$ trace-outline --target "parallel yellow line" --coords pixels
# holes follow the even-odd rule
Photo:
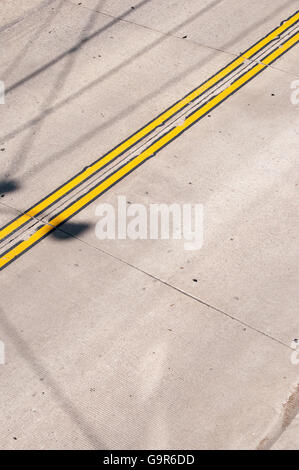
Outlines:
[[[297,43],[299,42],[299,32],[288,41],[266,57],[263,62],[255,66],[241,77],[220,93],[209,102],[196,111],[185,120],[184,123],[174,128],[154,143],[137,157],[133,159],[96,187],[68,207],[50,221],[50,225],[43,226],[27,239],[1,257],[0,260],[0,269],[1,269],[29,249],[53,230],[87,205],[110,187],[116,183],[149,158],[163,147],[168,144],[196,122],[208,112],[214,108],[247,83],[264,69]]]
[[[137,132],[106,155],[59,188],[19,217],[0,230],[0,241],[25,224],[33,217],[35,217],[46,209],[62,197],[82,183],[106,165],[147,135],[174,115],[188,104],[210,88],[222,80],[238,67],[243,64],[245,60],[249,59],[297,22],[299,19],[299,12],[297,12],[268,35],[253,46],[247,51],[218,73],[167,110],[143,128]]]

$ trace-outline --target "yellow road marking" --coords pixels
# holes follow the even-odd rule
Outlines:
[[[193,91],[184,98],[163,113],[139,131],[111,151],[105,156],[96,162],[34,206],[21,216],[17,218],[0,230],[0,241],[23,225],[27,223],[30,219],[35,217],[61,198],[86,180],[137,142],[143,138],[178,112],[193,100],[223,79],[238,67],[243,64],[245,60],[249,59],[297,22],[299,19],[299,12],[297,12],[286,21],[230,64],[205,83]]]
[[[207,103],[185,119],[184,123],[172,129],[139,155],[125,165],[101,183],[68,207],[50,221],[49,225],[43,226],[27,239],[14,248],[13,248],[0,258],[0,270],[27,250],[53,230],[87,205],[105,191],[149,158],[196,122],[209,111],[214,108],[247,83],[264,69],[297,43],[299,42],[299,32],[290,39],[265,58],[263,62],[255,66]]]

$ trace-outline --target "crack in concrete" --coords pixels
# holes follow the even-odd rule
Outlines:
[[[260,443],[257,448],[257,450],[270,450],[274,445],[280,438],[292,423],[298,414],[299,412],[299,384],[297,384],[294,391],[291,394],[285,403],[283,403],[281,411],[279,416],[276,422],[272,427],[265,437]]]

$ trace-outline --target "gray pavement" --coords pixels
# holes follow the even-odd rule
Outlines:
[[[298,306],[298,104],[291,102],[292,85],[299,79],[298,44],[155,156],[1,271],[0,340],[5,344],[5,364],[0,365],[1,386],[0,410],[2,418],[0,449],[299,449],[298,428],[299,396],[299,368],[291,344],[299,335]],[[297,11],[298,1],[265,0],[236,2],[232,0],[176,1],[141,0],[23,1],[3,1],[0,29],[0,78],[6,85],[5,105],[1,105],[0,157],[2,162],[0,181],[0,225],[6,225],[216,73]],[[124,196],[130,204],[202,204],[204,208],[204,241],[201,250],[185,251],[183,240],[99,240],[96,236],[98,203],[117,205],[117,196]],[[32,219],[47,226],[48,220]]]

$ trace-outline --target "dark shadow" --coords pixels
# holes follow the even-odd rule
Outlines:
[[[66,240],[70,240],[75,237],[77,237],[88,231],[90,229],[91,225],[86,223],[82,223],[66,222],[60,227],[56,229],[51,232],[51,236],[59,240],[65,241]]]
[[[16,191],[20,188],[20,185],[18,181],[14,180],[8,180],[6,181],[0,180],[0,197],[3,197],[3,195]]]

